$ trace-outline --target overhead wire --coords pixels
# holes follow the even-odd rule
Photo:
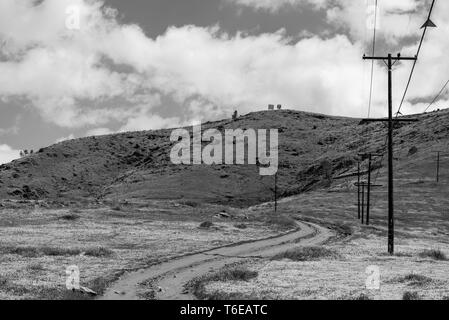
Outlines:
[[[372,56],[376,55],[375,54],[376,44],[376,36],[377,24],[378,4],[378,0],[375,0],[375,6],[374,21],[373,30],[374,28],[373,35],[372,52]],[[374,68],[375,62],[376,61],[372,60],[371,68],[370,89],[369,97],[368,114],[368,118],[370,117],[372,104],[373,85],[374,73]]]
[[[401,102],[395,117],[398,118],[401,113],[401,110],[410,86],[416,66],[418,59],[420,53],[422,48],[427,30],[427,28],[430,26],[426,23],[430,20],[436,0],[432,0],[432,2],[423,32],[418,47],[416,55],[416,59],[413,64],[407,83],[404,93],[402,97]],[[388,138],[387,136],[384,143],[383,152],[382,150],[379,163],[382,164],[386,154]],[[447,86],[449,83],[449,79],[448,81],[440,92],[428,108],[435,103],[435,102]],[[376,184],[380,174],[381,168],[380,164],[379,167],[374,178],[374,184]],[[371,101],[372,85],[371,83],[370,94],[370,98],[369,109],[368,113],[370,114],[371,106]],[[375,40],[373,40],[373,49],[375,44]],[[378,5],[376,0],[376,7]],[[377,14],[377,7],[376,12]],[[373,70],[373,64],[372,67]]]
[[[449,80],[448,80],[439,92],[428,106],[425,110],[424,113],[428,111],[436,102],[439,98],[443,92],[449,84]]]
[[[399,106],[396,116],[397,117],[401,114],[401,110],[407,94],[411,83],[418,59],[421,50],[425,37],[427,30],[427,28],[430,26],[426,23],[430,20],[436,0],[432,0],[432,3],[429,12],[428,17],[424,26],[424,28],[420,41],[417,51],[416,56],[415,54],[416,59],[413,63],[406,87]]]

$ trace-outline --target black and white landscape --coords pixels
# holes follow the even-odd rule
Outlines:
[[[449,300],[449,104],[449,2],[440,0],[353,0],[0,0],[0,300],[160,300],[369,300]]]

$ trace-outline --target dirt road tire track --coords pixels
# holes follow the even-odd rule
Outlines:
[[[196,298],[192,295],[183,293],[185,284],[197,277],[219,269],[228,264],[236,262],[243,259],[254,257],[266,258],[287,250],[293,247],[300,246],[307,246],[320,245],[334,235],[332,231],[315,224],[310,223],[298,222],[299,230],[273,238],[261,240],[230,246],[218,248],[207,251],[178,258],[141,270],[125,274],[107,290],[100,298],[102,300],[139,300],[139,284],[150,279],[156,279],[156,285],[163,290],[156,293],[156,299],[167,300],[192,300]]]

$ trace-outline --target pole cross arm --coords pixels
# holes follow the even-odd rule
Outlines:
[[[406,60],[411,61],[415,61],[418,59],[417,56],[411,57],[402,57],[399,53],[397,57],[392,56],[391,59],[397,61]],[[363,60],[386,60],[390,57],[385,57],[375,56],[371,57],[364,55],[363,58]]]
[[[358,187],[358,186],[365,187],[369,186],[372,187],[383,187],[383,185],[376,184],[360,183],[360,184],[356,182],[356,183],[353,184]]]

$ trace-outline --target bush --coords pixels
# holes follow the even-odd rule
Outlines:
[[[321,247],[298,247],[276,255],[271,258],[271,260],[279,260],[288,259],[294,261],[313,261],[319,260],[325,258],[330,258],[334,259],[339,257],[338,253],[333,250],[328,249]]]
[[[113,204],[110,208],[112,209],[110,210],[117,211],[122,211],[123,209],[121,205],[119,204]]]
[[[99,247],[95,248],[91,248],[84,251],[86,252],[84,252],[86,256],[100,257],[104,257],[109,256],[113,254],[112,250],[102,247]]]
[[[73,213],[69,213],[64,215],[59,218],[60,220],[71,221],[75,221],[79,219],[81,217],[78,215]]]
[[[434,249],[430,250],[425,250],[419,253],[419,256],[422,258],[430,258],[436,260],[443,260],[441,261],[447,260],[447,258],[446,256],[441,250],[437,249]]]
[[[361,293],[359,296],[355,297],[354,301],[355,300],[372,300],[370,296],[364,293]]]
[[[421,275],[411,273],[413,274],[409,274],[399,279],[399,282],[408,282],[410,286],[411,285],[424,285],[432,282],[432,279],[428,277]]]
[[[414,146],[410,148],[408,154],[410,156],[416,154],[418,152],[418,148],[415,146]]]
[[[27,266],[27,270],[31,271],[32,272],[36,272],[44,270],[44,266],[40,263],[33,263]]]
[[[268,218],[267,223],[272,225],[276,225],[283,229],[293,229],[297,227],[297,224],[295,220],[289,217],[283,216],[276,216]]]
[[[112,255],[112,251],[108,249],[100,247],[96,248],[90,248],[86,249],[74,248],[50,247],[0,247],[0,253],[5,254],[10,254],[19,255],[25,257],[33,258],[45,256],[74,256],[79,255],[83,253],[88,256],[101,257]]]
[[[204,221],[206,222],[202,222],[199,227],[199,228],[204,229],[208,229],[212,227],[213,225],[213,223],[209,221]]]
[[[184,200],[186,201],[182,201],[181,204],[187,206],[195,208],[200,206],[202,204],[200,203],[195,201],[189,200]]]
[[[240,281],[244,281],[246,282],[257,277],[259,272],[250,270],[244,267],[240,266],[241,267],[226,267],[222,269],[217,272],[194,279],[185,286],[189,288],[198,299],[217,299],[223,295],[217,295],[216,291],[212,296],[206,295],[206,285],[212,282]]]
[[[235,224],[234,227],[238,229],[247,229],[247,225],[242,223],[240,224]]]
[[[5,287],[8,285],[9,281],[6,277],[0,276],[0,288]]]
[[[403,300],[420,300],[420,297],[418,293],[416,292],[410,292],[408,291],[403,294]]]

